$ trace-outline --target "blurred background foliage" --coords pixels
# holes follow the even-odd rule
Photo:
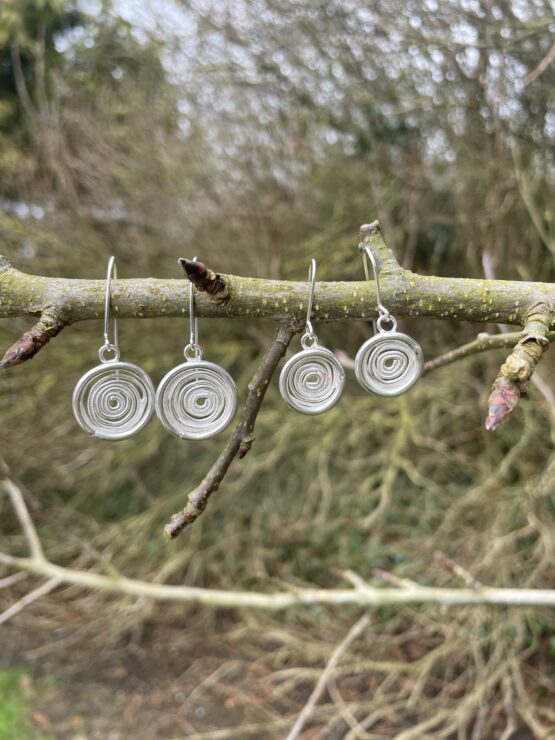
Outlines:
[[[89,278],[103,276],[108,255],[116,254],[121,277],[179,277],[176,257],[197,255],[217,271],[286,279],[304,279],[311,256],[318,260],[319,279],[360,279],[363,268],[356,249],[359,226],[378,217],[400,263],[421,273],[554,281],[555,73],[553,65],[533,75],[554,44],[555,20],[549,0],[394,0],[372,3],[338,0],[109,1],[3,0],[0,5],[0,250],[23,272]],[[34,362],[3,374],[0,380],[1,456],[25,489],[49,557],[55,562],[171,583],[261,590],[342,583],[336,570],[349,568],[368,579],[376,567],[431,585],[464,585],[433,558],[439,549],[488,585],[554,588],[555,496],[553,358],[546,356],[538,374],[544,383],[494,436],[482,430],[485,401],[503,354],[494,351],[436,371],[399,400],[365,395],[350,376],[341,404],[318,419],[288,411],[273,384],[257,425],[256,442],[246,460],[236,464],[202,518],[174,544],[163,540],[162,526],[206,472],[223,441],[188,443],[172,438],[154,420],[139,436],[116,444],[88,439],[76,426],[69,403],[76,379],[97,360],[101,322],[90,322],[65,330]],[[356,609],[305,609],[280,614],[228,613],[112,598],[64,587],[24,612],[3,629],[0,651],[4,667],[25,668],[36,684],[28,732],[59,737],[282,737],[303,705],[326,658],[357,615]],[[311,737],[494,738],[553,737],[555,625],[550,611],[416,608],[375,610],[372,627],[338,669],[334,692],[317,709]],[[241,396],[274,329],[267,322],[201,321],[205,354],[233,373]],[[155,382],[182,357],[186,322],[171,319],[122,322],[122,354],[147,369]],[[474,337],[484,326],[421,319],[403,324],[431,357]],[[372,328],[363,322],[318,327],[325,345],[353,354]],[[0,500],[3,549],[23,553],[24,541],[6,499]],[[0,323],[0,340],[7,348],[30,324],[19,319]],[[29,580],[0,593],[6,605],[29,587]],[[0,700],[0,719],[19,702],[8,691]]]

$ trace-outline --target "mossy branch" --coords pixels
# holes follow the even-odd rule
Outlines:
[[[548,345],[547,332],[555,327],[555,285],[544,283],[423,276],[402,268],[384,241],[378,222],[360,227],[360,244],[368,246],[379,266],[383,302],[396,317],[423,317],[509,324],[526,326],[522,336],[494,384],[486,427],[493,430],[503,422],[524,393],[535,366]],[[101,280],[82,280],[40,277],[24,274],[13,268],[5,258],[0,256],[0,318],[28,315],[41,317],[39,322],[10,348],[0,363],[0,368],[12,367],[31,358],[65,326],[83,320],[100,318],[103,313],[105,282]],[[196,289],[195,305],[199,317],[271,319],[283,325],[298,327],[303,324],[309,290],[308,283],[258,279],[215,273],[203,263],[180,258],[179,262]],[[112,284],[112,304],[114,312],[120,318],[183,316],[188,312],[187,294],[182,280],[149,279],[115,280]],[[374,281],[352,282],[320,282],[316,284],[313,308],[313,321],[333,321],[377,318]],[[488,346],[497,346],[497,340],[483,342],[479,340],[479,345],[452,351],[425,368],[430,370]]]
[[[549,283],[438,277],[418,275],[401,267],[383,240],[378,222],[361,227],[360,241],[369,246],[380,266],[383,302],[396,317],[423,317],[512,324],[523,326],[532,306],[539,303],[552,303],[555,298],[555,286]],[[299,323],[304,319],[309,288],[306,282],[268,280],[215,273],[200,262],[190,275],[188,260],[180,260],[197,289],[195,303],[198,317],[268,319],[282,322]],[[0,318],[20,316],[40,316],[51,310],[66,324],[102,317],[105,285],[103,280],[62,279],[27,275],[12,267],[5,258],[0,257]],[[129,318],[182,316],[187,314],[187,294],[182,280],[146,279],[113,280],[112,305],[119,318]],[[376,299],[373,281],[338,282],[317,282],[314,301],[314,321],[338,321],[376,318]]]

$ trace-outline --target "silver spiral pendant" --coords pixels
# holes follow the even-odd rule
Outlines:
[[[411,388],[421,376],[423,367],[423,354],[420,345],[408,335],[395,331],[383,331],[370,338],[360,347],[355,358],[355,374],[360,384],[367,390],[375,394],[383,396],[397,396]]]
[[[331,351],[318,345],[303,349],[291,357],[285,364],[281,372],[279,380],[279,390],[284,401],[292,408],[307,414],[319,414],[331,408],[340,398],[344,389],[345,376],[342,366]]]
[[[227,427],[235,415],[237,408],[237,392],[235,384],[228,372],[215,363],[198,359],[192,359],[174,368],[165,375],[156,391],[156,412],[162,424],[171,432],[181,438],[197,440],[208,438],[217,434]]]
[[[89,370],[78,382],[74,390],[72,402],[75,417],[82,428],[97,438],[113,440],[124,439],[141,430],[151,418],[154,408],[155,391],[151,380],[146,372],[134,364],[120,361],[108,361]]]

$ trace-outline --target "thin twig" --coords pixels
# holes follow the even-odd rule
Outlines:
[[[294,333],[292,326],[279,325],[275,337],[265,354],[258,369],[248,387],[248,394],[243,411],[227,444],[199,486],[189,494],[187,503],[183,510],[173,515],[163,531],[170,540],[176,538],[186,526],[196,520],[204,510],[210,497],[218,488],[234,458],[239,454],[240,458],[244,457],[252,445],[254,425],[271,378],[279,362],[284,355]]]
[[[22,572],[17,573],[13,574],[4,578],[0,579],[0,589],[8,588],[9,587],[27,578],[29,574]]]
[[[57,578],[63,583],[103,592],[146,598],[151,600],[196,603],[214,607],[278,610],[299,606],[328,605],[348,605],[373,606],[419,604],[435,604],[445,606],[474,606],[555,607],[555,590],[518,588],[489,587],[483,586],[480,590],[423,586],[416,584],[402,588],[374,587],[347,589],[333,589],[301,588],[294,591],[281,591],[270,593],[224,590],[181,585],[167,585],[133,579],[123,576],[117,577],[60,566],[45,560],[19,557],[0,552],[0,563],[13,568],[49,578]]]
[[[474,340],[453,349],[426,362],[424,366],[423,375],[472,355],[492,349],[511,347],[517,342],[521,332],[514,332],[503,334],[495,334],[491,335],[485,332],[481,332]],[[551,334],[555,337],[555,332]]]
[[[530,72],[524,77],[523,84],[525,87],[529,85],[544,73],[547,68],[555,61],[555,41],[551,48],[535,69]]]
[[[485,426],[488,431],[496,430],[508,417],[517,405],[521,397],[527,394],[528,383],[532,377],[536,366],[549,346],[548,332],[553,316],[553,310],[551,306],[545,303],[539,303],[531,308],[518,341],[509,356],[501,367],[498,375],[493,384],[491,393],[488,400],[488,412],[485,422]]]
[[[497,334],[490,334],[486,332],[481,332],[471,341],[450,350],[424,363],[423,375],[475,354],[494,349],[513,347],[519,339],[521,332],[512,332]],[[354,369],[355,362],[347,353],[339,349],[333,352],[343,367],[350,370]],[[547,337],[550,341],[555,339],[555,332],[549,332]]]
[[[482,588],[482,584],[478,580],[474,578],[470,572],[440,551],[435,551],[434,556],[437,562],[466,583],[466,585],[478,591]]]
[[[13,506],[22,528],[33,560],[38,561],[45,561],[44,553],[38,536],[21,491],[12,480],[6,478],[0,481],[0,485],[9,495]]]
[[[331,675],[342,656],[353,642],[360,636],[370,623],[370,614],[363,614],[354,624],[344,638],[337,646],[331,656],[324,670],[320,676],[313,691],[287,737],[287,740],[296,740],[309,720],[315,707],[321,696]]]
[[[24,596],[0,614],[0,625],[6,622],[11,618],[38,599],[46,595],[56,588],[62,581],[58,578],[51,578],[43,584]]]
[[[54,311],[45,311],[38,322],[28,331],[27,331],[6,351],[3,357],[0,361],[0,369],[5,369],[16,366],[24,362],[33,358],[44,346],[64,328],[65,323],[61,317]]]

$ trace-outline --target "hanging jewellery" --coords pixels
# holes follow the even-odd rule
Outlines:
[[[383,396],[397,396],[410,389],[421,376],[423,367],[423,354],[420,345],[412,337],[397,331],[397,321],[382,303],[379,279],[379,272],[374,255],[366,245],[359,247],[363,254],[364,266],[367,281],[369,276],[366,258],[371,262],[375,280],[378,312],[379,316],[376,322],[377,333],[360,347],[355,358],[355,374],[362,387],[371,392]]]
[[[215,363],[202,360],[202,349],[198,340],[198,321],[194,315],[194,299],[193,284],[189,283],[189,342],[184,350],[186,362],[170,370],[161,381],[156,393],[156,412],[162,424],[172,433],[182,438],[200,440],[216,435],[228,426],[235,415],[237,408],[237,390],[233,380],[227,371]]]
[[[142,429],[150,419],[154,410],[155,391],[151,379],[143,369],[131,363],[120,361],[120,353],[118,341],[118,319],[113,320],[113,342],[109,337],[109,328],[111,301],[111,281],[117,277],[115,257],[111,256],[107,270],[104,313],[104,344],[100,347],[99,356],[101,364],[88,371],[78,382],[74,390],[72,402],[75,417],[83,429],[98,438],[114,440],[126,438]]]
[[[331,408],[340,398],[344,389],[345,376],[342,366],[331,351],[320,346],[311,322],[311,318],[316,277],[316,261],[312,258],[309,270],[310,289],[304,333],[301,339],[302,350],[291,357],[285,364],[280,374],[279,389],[283,399],[292,408],[307,414],[319,414]]]

